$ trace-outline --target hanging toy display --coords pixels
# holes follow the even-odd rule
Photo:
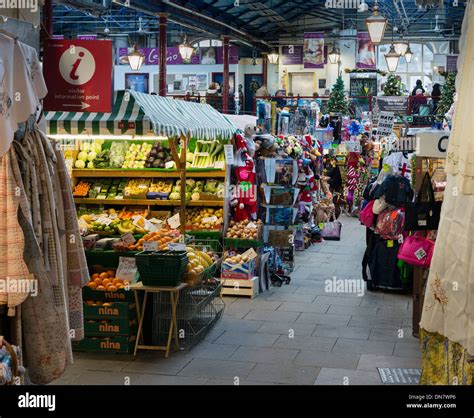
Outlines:
[[[235,139],[236,145],[236,162],[235,173],[237,182],[232,201],[235,211],[234,219],[237,221],[248,220],[246,219],[256,220],[257,214],[256,178],[254,158],[257,148],[256,144],[252,138],[255,133],[254,128],[248,125],[245,129],[245,136],[240,133],[236,135]]]

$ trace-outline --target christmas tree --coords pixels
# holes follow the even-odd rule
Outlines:
[[[340,75],[337,80],[332,89],[328,103],[328,107],[327,108],[329,112],[339,112],[345,114],[349,113],[348,103],[345,96],[344,89],[344,83]]]
[[[387,96],[401,96],[402,94],[402,86],[401,81],[398,77],[391,73],[388,77],[384,87],[384,95]]]
[[[446,79],[444,84],[442,88],[442,94],[438,105],[437,116],[442,120],[444,116],[449,110],[454,100],[456,75],[456,72],[451,72],[446,75]]]

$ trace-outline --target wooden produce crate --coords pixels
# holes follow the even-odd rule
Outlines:
[[[222,281],[221,296],[243,296],[253,298],[257,296],[259,291],[258,286],[258,277],[254,277],[250,280],[234,279],[221,279]]]

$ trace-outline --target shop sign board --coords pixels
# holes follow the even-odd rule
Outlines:
[[[282,46],[282,65],[299,65],[303,64],[303,45],[291,45],[289,46]]]
[[[373,113],[377,114],[383,111],[388,112],[393,112],[395,115],[403,117],[403,116],[408,114],[408,108],[409,100],[408,96],[377,96],[372,98],[374,99],[373,107]]]
[[[449,133],[444,131],[432,130],[425,130],[417,133],[416,138],[416,155],[420,157],[439,158],[446,158],[448,146],[449,138]]]
[[[44,54],[44,74],[49,93],[44,100],[44,111],[93,112],[111,112],[113,88],[112,75],[112,41],[106,40],[50,40],[45,47]]]
[[[392,135],[395,118],[395,116],[393,112],[388,112],[382,111],[379,115],[378,120],[377,135],[382,136],[387,136]]]

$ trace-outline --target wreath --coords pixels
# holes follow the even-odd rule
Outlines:
[[[376,73],[381,75],[384,76],[388,73],[387,72],[377,69],[352,69],[346,68],[345,71],[345,73]]]

